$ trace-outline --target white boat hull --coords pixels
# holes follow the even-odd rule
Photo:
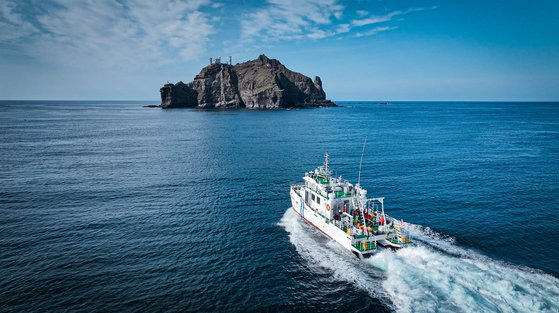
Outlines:
[[[291,188],[290,195],[291,195],[292,209],[304,219],[309,224],[318,230],[327,237],[335,241],[348,250],[353,252],[361,257],[371,255],[376,250],[373,250],[362,252],[352,246],[352,236],[348,235],[332,223],[327,221],[327,219],[308,207],[304,202],[301,196]]]

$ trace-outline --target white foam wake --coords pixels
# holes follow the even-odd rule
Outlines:
[[[299,215],[290,208],[286,211],[279,224],[288,232],[290,241],[295,247],[299,254],[307,263],[311,270],[318,268],[326,269],[331,273],[333,278],[339,281],[349,282],[366,291],[373,297],[386,300],[388,296],[385,292],[382,286],[382,280],[377,277],[372,269],[338,244],[326,238],[316,230],[303,222]],[[383,273],[376,271],[379,275],[383,275]],[[371,273],[365,274],[368,269]]]
[[[279,224],[289,233],[290,241],[307,262],[309,267],[320,267],[331,271],[336,279],[352,283],[393,307],[397,312],[559,312],[559,279],[537,271],[500,262],[454,244],[452,238],[446,237],[418,225],[411,225],[412,233],[418,240],[418,245],[393,252],[384,248],[364,263],[332,241],[321,242],[321,235],[305,225],[293,210],[288,209]]]

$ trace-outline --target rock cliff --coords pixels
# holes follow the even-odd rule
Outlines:
[[[306,76],[288,69],[276,59],[270,59],[264,55],[260,55],[257,59],[234,65],[215,63],[203,68],[193,81],[187,84],[180,82],[176,84],[165,84],[160,90],[162,108],[196,107],[201,108],[282,108],[328,106],[336,106],[332,101],[326,100],[326,96],[322,86],[322,81],[317,75],[313,81]]]

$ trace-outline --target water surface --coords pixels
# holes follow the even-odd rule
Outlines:
[[[145,109],[140,102],[5,102],[0,105],[0,311],[153,311],[164,310],[189,311],[403,311],[498,311],[555,312],[559,310],[559,214],[559,103],[344,103],[342,108],[283,111],[210,111]],[[289,184],[300,182],[303,173],[321,164],[325,150],[330,152],[332,169],[352,181],[356,179],[363,138],[368,138],[361,179],[370,196],[385,196],[387,212],[412,224],[418,246],[397,252],[384,251],[363,263],[290,215]]]

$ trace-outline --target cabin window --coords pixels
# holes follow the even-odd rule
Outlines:
[[[316,195],[312,194],[312,200],[315,201],[315,196]]]
[[[320,197],[317,196],[317,203],[320,204]]]

